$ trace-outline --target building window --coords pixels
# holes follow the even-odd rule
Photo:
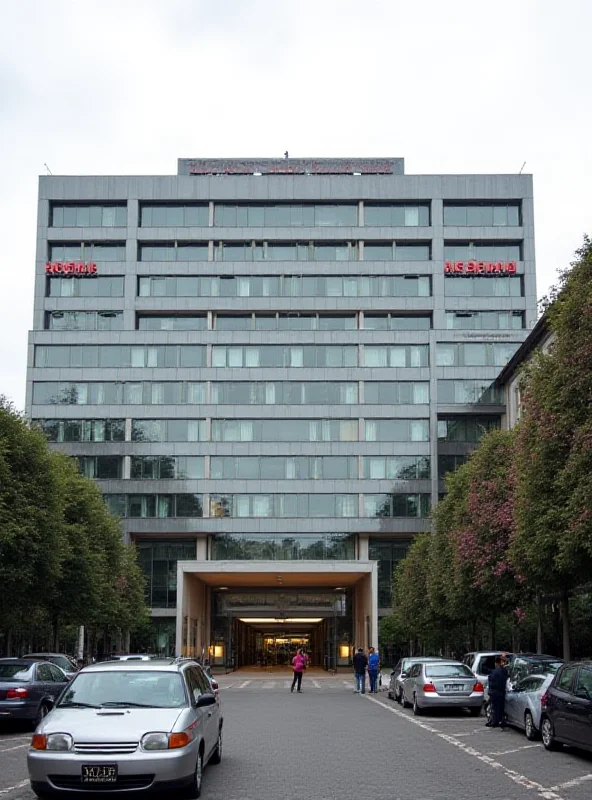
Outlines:
[[[48,368],[57,367],[145,368],[152,367],[174,368],[185,367],[205,367],[206,346],[190,345],[123,346],[71,345],[38,345],[35,349],[35,366]]]
[[[445,276],[444,287],[446,296],[453,297],[520,297],[524,296],[523,276],[492,277],[486,276]]]
[[[358,466],[357,457],[325,456],[318,457],[310,456],[212,456],[210,464],[210,478],[214,480],[345,480],[358,478]]]
[[[144,262],[165,262],[208,261],[209,248],[207,242],[196,243],[182,242],[184,243],[170,242],[165,243],[139,243],[138,260]]]
[[[81,474],[88,478],[101,480],[118,479],[122,478],[123,457],[117,456],[79,456],[78,461],[79,467]]]
[[[203,500],[201,495],[197,494],[131,494],[129,495],[103,495],[112,513],[123,517],[136,518],[203,517]]]
[[[479,404],[502,405],[504,401],[503,391],[500,387],[488,380],[473,380],[469,379],[463,380],[437,380],[437,395],[438,403],[445,404]]]
[[[430,330],[432,323],[431,315],[407,315],[385,314],[372,314],[364,313],[364,329],[371,330]]]
[[[446,311],[446,329],[477,330],[493,330],[504,329],[518,330],[526,328],[525,315],[524,311]],[[450,291],[446,293],[450,296]]]
[[[207,317],[205,314],[197,315],[181,315],[177,316],[163,315],[147,315],[137,314],[137,329],[142,330],[203,330],[207,329]]]
[[[100,405],[139,404],[150,405],[205,404],[206,390],[206,383],[176,382],[35,382],[33,386],[33,404]]]
[[[72,277],[68,278],[50,277],[46,278],[46,297],[124,297],[124,276],[97,276],[86,278],[80,278]]]
[[[206,440],[206,425],[205,420],[193,419],[133,419],[131,440],[135,442],[197,442]]]
[[[505,226],[521,226],[520,203],[454,203],[444,201],[444,226],[467,226],[482,227]]]
[[[358,441],[358,419],[343,420],[333,419],[270,419],[266,420],[252,419],[212,419],[212,441],[227,442],[351,442]]]
[[[430,516],[430,494],[400,494],[390,493],[379,495],[364,495],[364,516],[371,517],[426,518]]]
[[[224,227],[283,227],[348,226],[353,227],[358,225],[358,204],[271,204],[267,205],[243,204],[230,204],[216,203],[214,210],[214,225]]]
[[[205,475],[204,457],[199,456],[131,456],[131,479],[140,480],[160,480],[169,479],[188,480],[203,479]]]
[[[152,608],[175,608],[177,599],[177,562],[185,560],[196,560],[196,542],[173,542],[158,540],[151,541],[137,541],[136,546],[138,557],[138,562],[142,568],[146,577],[146,601]]]
[[[468,458],[468,454],[458,454],[454,455],[450,454],[442,454],[438,456],[438,479],[443,480],[448,473],[453,472],[467,462]]]
[[[364,226],[401,227],[430,226],[430,203],[415,204],[385,203],[374,203],[364,202]]]
[[[91,243],[93,242],[85,242],[83,243],[49,243],[49,260],[53,262],[84,261],[103,263],[101,262],[126,261],[126,247],[124,242],[117,243],[103,242]]]
[[[123,311],[61,311],[45,312],[45,329],[58,330],[97,330],[102,331],[119,330],[123,330]]]
[[[210,517],[260,517],[299,518],[322,517],[358,517],[358,495],[320,494],[237,494],[235,495],[211,495],[210,504]]]
[[[329,405],[349,405],[358,403],[358,382],[345,383],[327,382],[322,381],[301,383],[297,382],[246,382],[212,383],[211,402],[220,405],[310,405],[314,404]]]
[[[393,603],[392,591],[394,571],[397,564],[405,558],[412,541],[411,539],[400,539],[392,540],[375,537],[369,537],[369,558],[378,562],[378,608],[391,608]]]
[[[358,365],[358,346],[316,346],[312,345],[294,346],[276,346],[270,345],[245,347],[219,346],[213,345],[212,350],[212,367],[216,368],[233,367],[286,367],[295,368],[318,367],[353,367]]]
[[[364,345],[364,367],[380,368],[395,367],[401,368],[414,367],[425,367],[429,366],[429,351],[427,345],[398,345],[390,347],[384,346],[374,346]]]
[[[436,344],[436,365],[441,367],[472,366],[504,367],[520,346],[519,342],[507,342],[443,343]]]
[[[364,404],[396,405],[405,404],[429,404],[429,382],[412,382],[365,382],[364,389]]]
[[[444,247],[444,258],[450,260],[469,261],[467,260],[486,261],[518,261],[522,259],[522,242],[481,242],[445,242]]]
[[[431,248],[429,243],[415,242],[395,242],[374,242],[366,241],[364,245],[364,261],[427,261],[431,259]]]
[[[429,420],[425,419],[367,419],[364,421],[365,427],[365,432],[364,441],[371,442],[382,442],[386,441],[393,442],[425,442],[429,441]]]
[[[501,424],[501,419],[500,415],[482,416],[465,415],[467,416],[449,417],[439,417],[438,422],[438,438],[440,442],[461,442],[476,443],[488,432],[499,429]]]
[[[49,442],[55,443],[72,442],[123,442],[125,438],[125,419],[94,419],[50,420],[38,419],[34,421],[45,434]]]
[[[145,227],[209,227],[209,204],[149,203],[142,203],[140,209],[140,226]]]
[[[366,456],[363,461],[364,465],[363,478],[373,480],[430,480],[430,456]]]
[[[215,535],[211,537],[212,554],[211,559],[217,560],[353,560],[355,556],[355,536],[351,534],[332,533],[328,534],[289,534],[236,533]]]
[[[57,227],[127,227],[127,208],[125,203],[117,204],[61,204],[53,203],[51,207],[50,226]]]

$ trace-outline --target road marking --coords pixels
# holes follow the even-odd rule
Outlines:
[[[574,787],[579,785],[585,782],[592,780],[592,773],[590,773],[577,778],[573,779],[558,785],[549,788],[553,791],[561,789]]]
[[[508,768],[488,755],[482,753],[451,735],[440,732],[427,723],[422,721],[388,705],[376,698],[366,697],[368,701],[375,703],[403,719],[433,734],[494,769],[501,771],[510,780],[524,788],[536,790],[543,800],[564,800],[561,796],[556,793],[553,788],[547,789],[537,782],[530,779],[514,770]]]
[[[500,756],[514,753],[533,748],[539,748],[543,746],[540,744],[532,744],[530,745],[525,745],[517,748],[504,751],[494,752],[490,753],[490,755]]]
[[[21,736],[13,737],[0,737],[0,744],[1,742],[12,741],[17,741],[30,740],[31,736],[22,735]]]
[[[284,688],[291,688],[292,684],[289,680],[285,680],[284,683]]]
[[[322,688],[320,684],[317,680],[312,680],[312,682],[315,687],[316,688],[320,689]]]
[[[0,795],[7,794],[15,790],[23,788],[29,785],[29,779],[23,781],[18,784],[0,790]]]
[[[4,748],[0,749],[0,753],[8,752],[27,747],[29,747],[29,743],[27,741],[27,743],[15,746],[8,748]]]
[[[264,689],[270,689],[275,687],[276,683],[276,681],[264,681],[261,688]]]
[[[251,680],[247,680],[245,681],[244,681],[240,684],[237,685],[237,688],[241,689],[244,688],[251,683]]]

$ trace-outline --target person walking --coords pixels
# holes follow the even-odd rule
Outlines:
[[[495,658],[495,668],[488,677],[489,702],[491,706],[491,719],[486,723],[486,727],[490,727],[495,728],[500,727],[505,728],[505,699],[508,677],[508,672],[506,668],[506,660],[500,655]]]
[[[291,693],[297,685],[297,693],[302,693],[301,687],[302,683],[303,673],[306,668],[307,662],[307,658],[304,654],[302,649],[299,649],[292,660],[293,672],[293,681],[291,687]]]
[[[365,675],[368,664],[368,660],[362,648],[358,648],[358,650],[353,657],[353,662],[356,684],[356,693],[365,694]]]
[[[377,693],[378,689],[377,687],[379,671],[380,671],[380,657],[373,646],[369,648],[368,663],[368,674],[370,686],[370,693]]]

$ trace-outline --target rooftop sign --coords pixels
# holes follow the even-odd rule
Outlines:
[[[403,158],[305,159],[285,158],[281,159],[178,159],[178,175],[355,175],[400,175],[404,174],[404,162]]]

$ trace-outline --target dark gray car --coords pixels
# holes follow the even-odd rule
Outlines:
[[[0,659],[0,719],[29,721],[33,730],[52,708],[57,698],[68,683],[66,675],[58,666],[45,662],[40,662],[24,659]]]

